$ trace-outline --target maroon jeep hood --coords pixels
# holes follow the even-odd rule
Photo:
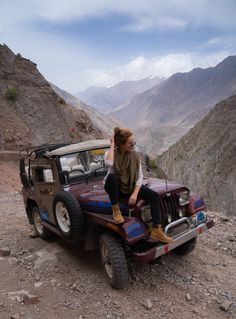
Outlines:
[[[74,194],[80,203],[83,209],[94,211],[98,211],[100,206],[101,211],[108,210],[110,211],[110,200],[107,194],[104,189],[103,179],[92,180],[88,181],[88,184],[84,183],[77,184],[70,187],[69,191]],[[144,178],[143,183],[145,185],[157,192],[160,195],[164,193],[171,192],[175,190],[186,189],[186,187],[182,185],[175,183],[176,182],[167,181],[155,178]],[[122,206],[127,208],[127,200]]]

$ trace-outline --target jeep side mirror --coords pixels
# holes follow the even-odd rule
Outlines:
[[[69,172],[66,170],[64,170],[60,172],[60,180],[61,184],[66,185],[70,184],[69,183]]]
[[[28,187],[30,186],[27,174],[25,168],[25,163],[24,159],[20,159],[20,175],[21,183],[22,183],[24,187]]]

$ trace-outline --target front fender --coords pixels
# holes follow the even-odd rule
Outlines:
[[[198,194],[196,193],[190,192],[189,203],[187,207],[187,214],[188,216],[196,214],[197,212],[202,210],[206,210],[206,206],[204,201],[202,197]]]

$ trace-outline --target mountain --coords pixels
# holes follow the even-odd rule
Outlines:
[[[94,126],[85,111],[76,109],[75,107],[69,105],[60,97],[56,94],[49,84],[37,69],[36,64],[27,59],[23,58],[20,54],[15,55],[6,45],[0,45],[0,105],[1,109],[0,118],[0,149],[16,149],[24,146],[58,142],[67,142],[73,139],[74,133],[80,140],[103,137],[103,131]]]
[[[114,128],[114,127],[122,125],[117,121],[117,120],[108,115],[103,114],[96,109],[84,103],[74,96],[67,92],[52,84],[51,85],[51,86],[56,93],[62,98],[70,105],[74,106],[76,109],[85,111],[88,115],[94,125],[105,133],[107,137],[110,137]]]
[[[142,131],[147,131],[147,137],[144,144],[155,151],[160,152],[168,148],[171,145],[167,142],[167,138],[172,144],[190,128],[205,116],[210,109],[218,102],[236,93],[236,56],[230,56],[214,67],[205,69],[198,68],[186,73],[179,73],[175,74],[160,84],[141,94],[137,95],[128,103],[120,109],[110,113],[126,125],[134,129],[138,138],[143,137]],[[154,136],[154,140],[159,140],[160,138],[158,131],[162,132],[163,143],[158,149],[155,144],[149,145],[149,139]],[[179,130],[180,135],[174,131]]]
[[[235,95],[219,103],[211,110],[207,116],[196,125],[184,136],[164,153],[158,157],[158,166],[163,169],[169,178],[176,180],[189,186],[190,189],[202,194],[210,208],[230,214],[236,214],[236,209],[235,205],[236,201],[236,167],[235,163],[236,155],[236,95]]]
[[[123,81],[109,88],[101,87],[90,87],[84,91],[76,94],[79,99],[92,106],[103,112],[111,111],[121,106],[126,103],[134,96],[141,93],[162,82],[164,79],[156,78],[147,78],[137,81]]]

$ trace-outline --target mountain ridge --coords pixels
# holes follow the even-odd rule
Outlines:
[[[127,104],[118,110],[109,113],[127,126],[134,130],[137,140],[142,139],[142,144],[146,145],[155,152],[161,153],[166,150],[169,146],[175,142],[200,120],[201,120],[214,105],[220,101],[236,93],[236,56],[229,56],[217,65],[206,69],[196,68],[189,72],[175,74],[158,85],[136,96]],[[163,143],[156,147],[155,144],[149,145],[149,140],[155,135],[154,141],[158,139],[161,132]],[[143,131],[146,131],[146,139],[143,138]]]
[[[128,101],[137,94],[141,93],[154,86],[162,82],[163,79],[155,77],[156,78],[145,78],[140,80],[134,81],[122,81],[108,88],[104,87],[97,87],[93,86],[89,88],[82,92],[75,94],[79,99],[105,113],[114,109],[118,108]]]

